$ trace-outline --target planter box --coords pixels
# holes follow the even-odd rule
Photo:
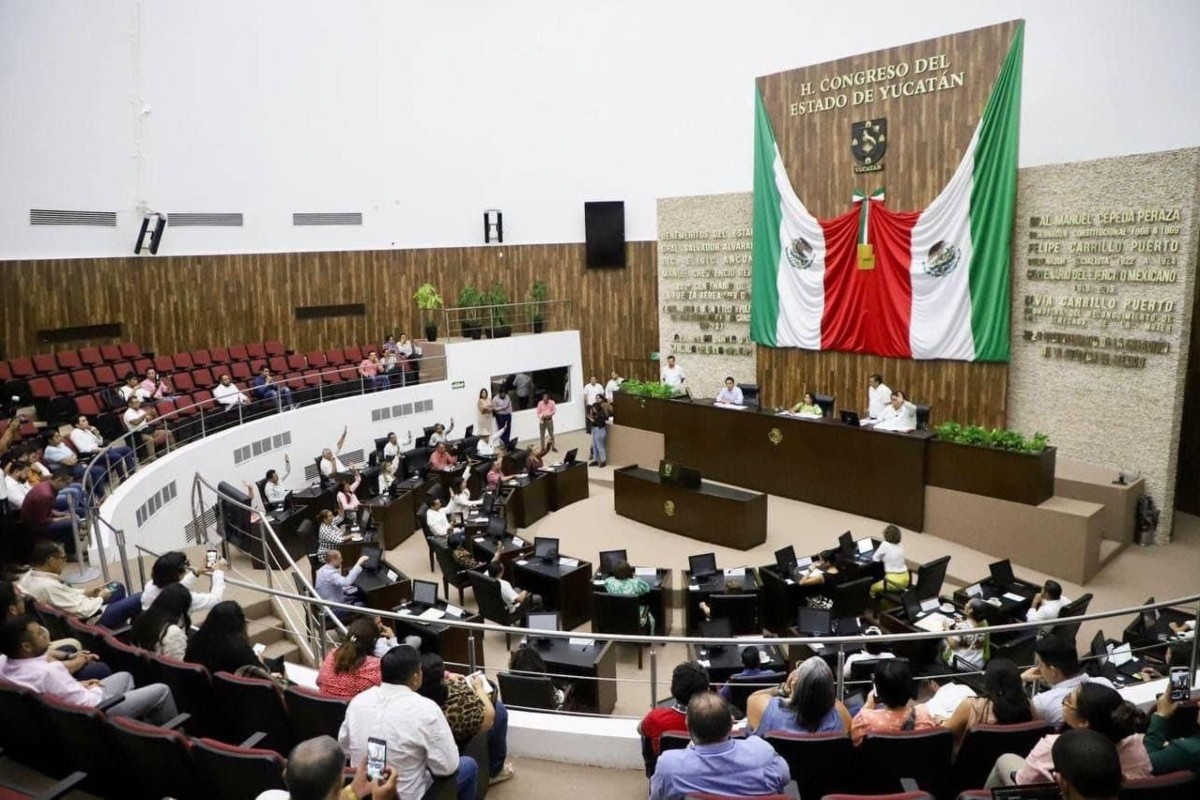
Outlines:
[[[614,423],[620,425],[658,433],[665,433],[666,416],[671,409],[674,401],[649,397],[634,396],[619,391],[614,394]]]
[[[973,445],[953,443],[935,439],[928,442],[925,482],[929,485],[1030,505],[1039,505],[1054,496],[1056,448],[1048,446],[1041,454],[1030,454]]]

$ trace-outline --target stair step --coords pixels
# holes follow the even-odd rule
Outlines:
[[[250,640],[252,644],[260,644],[268,645],[286,638],[282,622],[279,618],[272,616],[266,616],[247,621],[247,627]]]
[[[262,655],[263,659],[270,659],[283,657],[286,662],[302,663],[300,652],[298,645],[289,639],[284,639],[268,644]]]

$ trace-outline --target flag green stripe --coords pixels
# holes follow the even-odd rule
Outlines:
[[[970,221],[973,252],[969,269],[972,310],[972,327],[976,361],[1005,361],[1010,360],[1011,260],[1011,238],[1015,208],[1024,23],[1022,21],[1014,34],[1013,40],[982,117],[973,174],[973,183],[970,202]]]
[[[776,347],[779,307],[778,272],[781,246],[779,236],[782,216],[780,195],[775,182],[774,164],[777,154],[776,142],[771,123],[765,109],[761,92],[755,87],[756,102],[752,230],[751,318],[750,325],[751,339],[756,343],[772,347]]]

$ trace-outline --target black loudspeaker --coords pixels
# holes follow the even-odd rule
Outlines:
[[[586,264],[587,268],[626,267],[624,205],[623,201],[585,202],[586,254]]]
[[[160,214],[146,214],[143,219],[135,245],[135,254],[140,254],[148,232],[151,234],[148,248],[151,254],[157,254],[162,235],[167,223],[167,216]],[[149,230],[152,219],[154,223],[153,231]]]

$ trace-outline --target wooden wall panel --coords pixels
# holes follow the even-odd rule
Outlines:
[[[37,344],[36,330],[105,322],[122,322],[126,338],[159,353],[277,338],[299,351],[381,341],[388,331],[421,336],[422,321],[411,296],[422,282],[433,282],[451,306],[466,283],[487,289],[497,279],[506,286],[511,301],[521,301],[535,278],[547,282],[550,298],[570,300],[570,309],[549,322],[554,329],[580,329],[585,370],[606,374],[615,358],[644,358],[658,343],[656,248],[654,242],[630,242],[626,269],[586,270],[584,244],[564,244],[405,250],[89,259],[6,262],[4,313],[0,328],[8,357],[104,343],[83,341],[52,347]],[[366,303],[366,316],[295,320],[295,306]]]

